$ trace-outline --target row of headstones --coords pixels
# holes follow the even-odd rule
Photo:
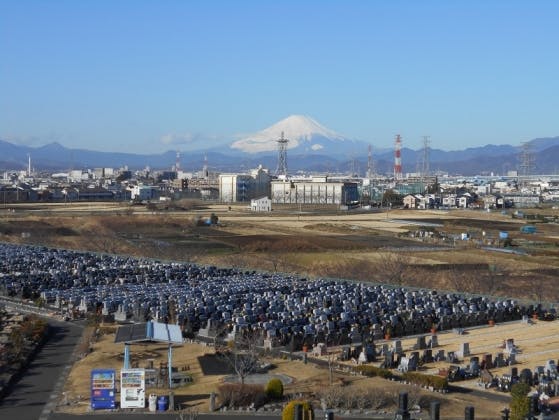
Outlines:
[[[525,383],[531,386],[537,385],[543,387],[548,395],[552,396],[559,395],[559,377],[555,363],[553,360],[549,360],[545,366],[537,366],[532,372],[529,368],[522,369],[519,374],[518,367],[512,367],[509,374],[502,375],[501,379],[512,383],[519,382]]]
[[[502,308],[500,309],[496,309],[489,312],[478,312],[470,314],[463,314],[443,315],[439,317],[438,328],[440,330],[448,330],[456,328],[460,328],[479,325],[486,325],[491,319],[498,323],[512,321],[521,319],[523,314],[515,308]]]
[[[533,371],[527,368],[523,369],[519,372],[517,367],[512,367],[510,373],[507,377],[513,382],[520,382],[525,383],[531,386],[539,385],[543,385],[553,392],[551,396],[559,395],[559,383],[556,370],[554,374],[551,366],[545,365],[547,366],[539,366]]]
[[[402,336],[420,334],[430,329],[432,325],[432,321],[429,319],[418,319],[414,320],[406,320],[395,323],[392,326],[392,334],[396,336]],[[382,334],[381,336],[377,338],[382,338]]]
[[[411,420],[411,415],[408,406],[408,392],[400,392],[398,400],[398,407],[394,418],[400,420]],[[431,401],[429,408],[429,420],[440,420],[440,401]],[[466,420],[475,420],[475,409],[471,406],[465,407],[464,418]],[[507,409],[502,411],[502,420],[509,420],[509,410]],[[330,416],[327,412],[325,419],[328,420],[333,420],[333,415]]]

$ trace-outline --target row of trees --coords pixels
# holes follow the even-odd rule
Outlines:
[[[19,324],[12,323],[12,328],[9,337],[9,341],[1,354],[0,365],[12,365],[24,362],[29,355],[46,335],[48,328],[48,324],[43,320],[34,315],[26,315]],[[11,318],[6,312],[2,311],[0,314],[0,329],[4,328]]]

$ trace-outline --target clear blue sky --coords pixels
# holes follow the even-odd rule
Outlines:
[[[0,5],[0,139],[33,145],[57,141],[66,146],[108,151],[160,152],[170,149],[200,148],[232,141],[243,134],[256,132],[292,114],[305,114],[345,136],[369,142],[375,147],[392,147],[394,134],[401,133],[405,147],[420,148],[422,135],[431,135],[431,147],[452,150],[486,144],[516,144],[533,138],[559,135],[559,1],[472,0],[408,1],[239,1],[157,1],[89,0],[49,1],[1,0]]]

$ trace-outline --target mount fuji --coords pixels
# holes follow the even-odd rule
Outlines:
[[[292,115],[263,130],[232,143],[229,148],[251,154],[259,154],[271,152],[276,153],[278,148],[277,141],[283,135],[288,140],[287,148],[291,153],[308,155],[309,154],[348,155],[353,147],[365,150],[367,146],[361,142],[349,139],[323,126],[311,117],[300,115]]]

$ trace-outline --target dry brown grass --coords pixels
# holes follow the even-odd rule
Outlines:
[[[331,386],[327,368],[320,368],[311,363],[306,364],[299,360],[277,359],[267,359],[276,366],[270,373],[287,375],[292,378],[293,382],[285,386],[285,395],[298,394],[319,395],[329,389],[346,388],[353,391],[352,398],[366,390],[370,394],[375,389],[384,394],[386,400],[384,409],[393,409],[398,394],[403,388],[402,384],[381,379],[335,373]],[[468,335],[458,336],[451,333],[439,334],[439,342],[445,350],[457,350],[460,341],[469,341],[474,356],[497,350],[497,346],[506,338],[522,336],[517,342],[522,350],[520,367],[543,363],[548,357],[549,350],[558,344],[551,337],[543,338],[544,325],[552,325],[559,330],[559,322],[534,324],[527,330],[518,323],[468,331]],[[58,407],[60,411],[71,413],[83,413],[89,410],[89,379],[91,370],[97,368],[113,368],[120,371],[123,361],[123,344],[114,344],[114,327],[103,328],[104,332],[92,346],[92,352],[81,358],[74,366],[69,376],[64,390],[71,404]],[[194,379],[193,384],[174,389],[175,400],[184,407],[193,407],[202,412],[207,411],[209,407],[209,397],[212,392],[217,392],[223,381],[224,375],[204,375],[198,358],[215,352],[212,348],[201,344],[190,343],[174,348],[173,355],[173,365],[180,368],[187,366]],[[441,401],[441,416],[446,417],[459,417],[463,415],[465,406],[472,405],[476,407],[476,418],[498,418],[498,413],[503,407],[488,400],[477,398],[468,394],[441,394],[422,391],[415,387],[408,387],[412,400],[420,401],[425,409],[431,400]],[[141,367],[145,366],[149,359],[153,359],[154,366],[158,367],[160,362],[166,361],[167,347],[156,344],[140,345],[131,345],[131,361]],[[150,393],[163,394],[168,392],[166,388],[146,389],[146,395]],[[403,341],[404,350],[408,352],[416,341],[411,339]],[[437,371],[440,364],[431,364],[430,371]],[[475,388],[474,381],[463,384]],[[506,369],[500,369],[494,373],[504,373]]]

